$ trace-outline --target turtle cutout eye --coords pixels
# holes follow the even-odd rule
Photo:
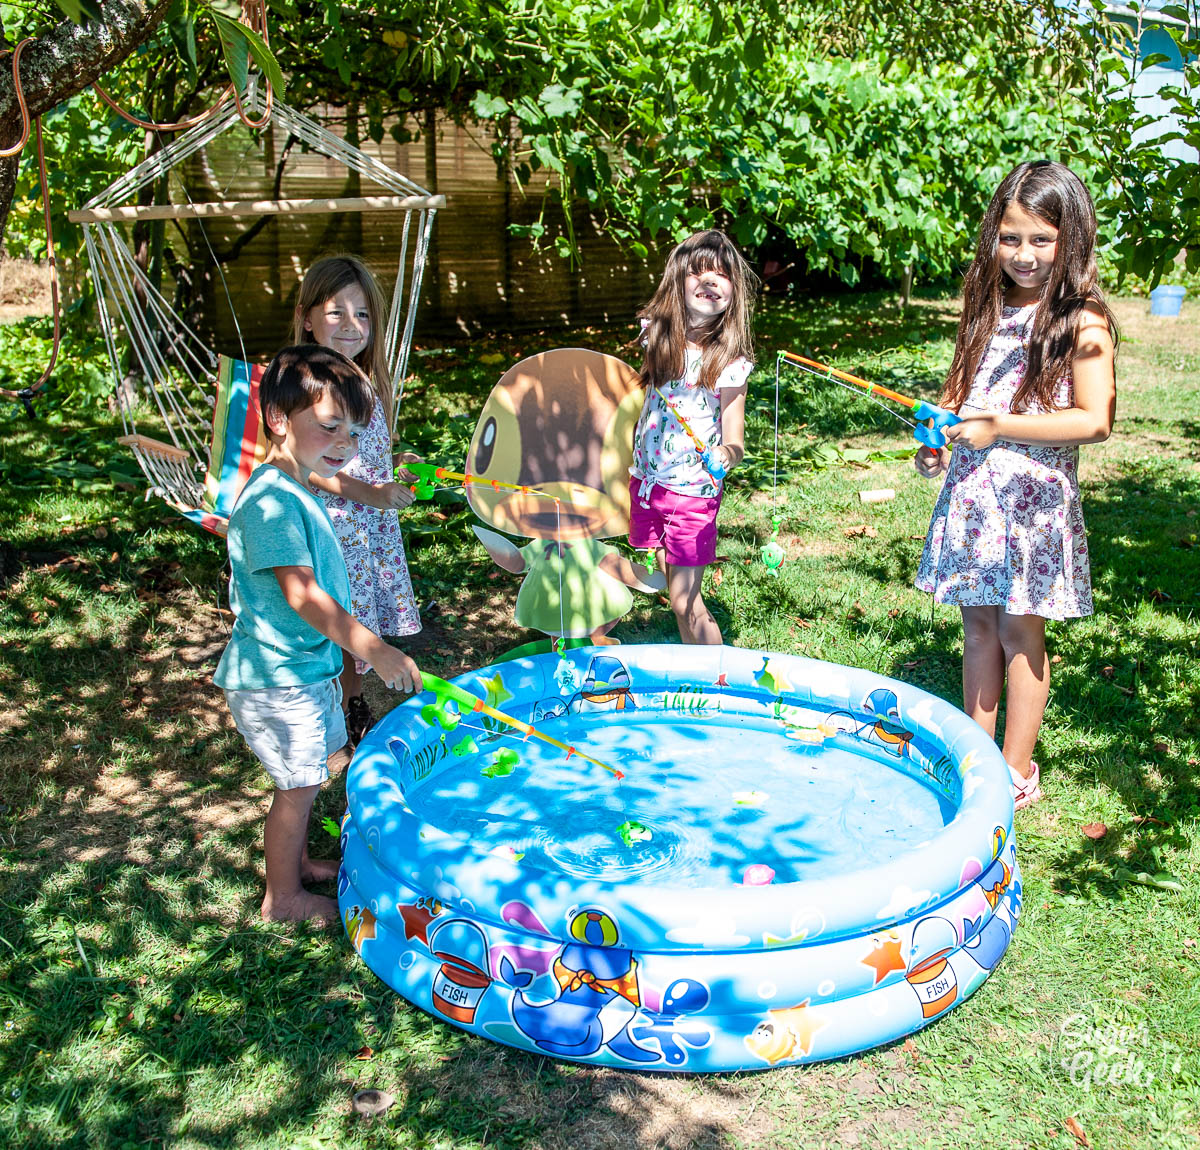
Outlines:
[[[492,460],[497,437],[497,424],[494,416],[490,416],[483,427],[478,446],[475,454],[474,469],[477,474],[486,472]]]

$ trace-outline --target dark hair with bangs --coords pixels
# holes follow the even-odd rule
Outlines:
[[[312,343],[287,347],[278,352],[265,371],[259,385],[259,398],[264,430],[270,440],[272,434],[267,422],[267,411],[273,410],[287,417],[311,407],[327,393],[331,393],[352,423],[367,426],[374,409],[375,393],[367,376],[355,363],[337,351]]]
[[[1085,309],[1092,305],[1104,314],[1115,344],[1119,339],[1116,322],[1097,285],[1095,246],[1097,227],[1092,200],[1081,180],[1066,165],[1039,159],[1020,164],[1005,177],[994,194],[981,225],[976,254],[964,280],[964,303],[944,400],[947,406],[956,411],[967,398],[979,365],[1000,322],[1005,292],[1012,282],[1000,266],[999,237],[1002,217],[1012,203],[1058,230],[1056,257],[1036,312],[1030,339],[1026,373],[1010,405],[1013,412],[1025,411],[1033,400],[1044,410],[1054,410],[1058,381],[1070,374],[1078,328]]]
[[[732,295],[729,307],[700,330],[692,329],[692,338],[703,349],[698,385],[713,391],[722,372],[739,357],[753,361],[752,315],[758,279],[732,240],[719,230],[708,230],[693,235],[673,248],[654,296],[638,313],[645,327],[637,342],[644,346],[644,358],[640,375],[643,388],[661,385],[680,379],[685,375],[688,332],[685,284],[686,276],[715,270],[731,280]]]

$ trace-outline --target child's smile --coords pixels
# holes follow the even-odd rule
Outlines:
[[[371,322],[365,294],[358,284],[349,284],[325,302],[310,309],[304,321],[305,330],[311,333],[316,344],[338,351],[352,359],[366,349],[371,340]]]
[[[1003,271],[1013,285],[1006,294],[1006,301],[1012,305],[1021,305],[1037,301],[1052,272],[1057,250],[1058,229],[1047,221],[1031,214],[1014,202],[1007,207],[1001,220],[998,235],[998,257]]]
[[[310,473],[329,478],[352,460],[358,451],[358,438],[363,428],[347,417],[338,401],[326,392],[310,407],[284,417],[275,412],[270,418],[271,431],[283,438],[274,442],[267,460],[302,483],[307,483]]]
[[[690,326],[703,324],[727,311],[732,299],[732,286],[729,278],[715,269],[697,273],[689,273],[684,280],[684,298]]]

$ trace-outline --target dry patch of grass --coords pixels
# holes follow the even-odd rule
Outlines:
[[[50,314],[51,306],[48,265],[28,260],[13,259],[4,255],[0,260],[0,322],[10,322],[23,318]]]

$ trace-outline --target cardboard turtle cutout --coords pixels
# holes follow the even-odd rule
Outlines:
[[[644,578],[624,556],[600,540],[626,534],[629,526],[629,479],[633,434],[644,400],[637,373],[618,358],[582,349],[558,349],[524,359],[506,372],[490,393],[475,427],[464,470],[479,480],[466,489],[471,508],[488,527],[474,530],[498,566],[525,575],[514,612],[517,623],[555,637],[604,639],[607,630],[633,606],[631,588],[653,593],[665,585],[660,573]],[[503,531],[527,540],[520,548],[496,531]],[[487,486],[491,481],[518,486],[518,490]]]

